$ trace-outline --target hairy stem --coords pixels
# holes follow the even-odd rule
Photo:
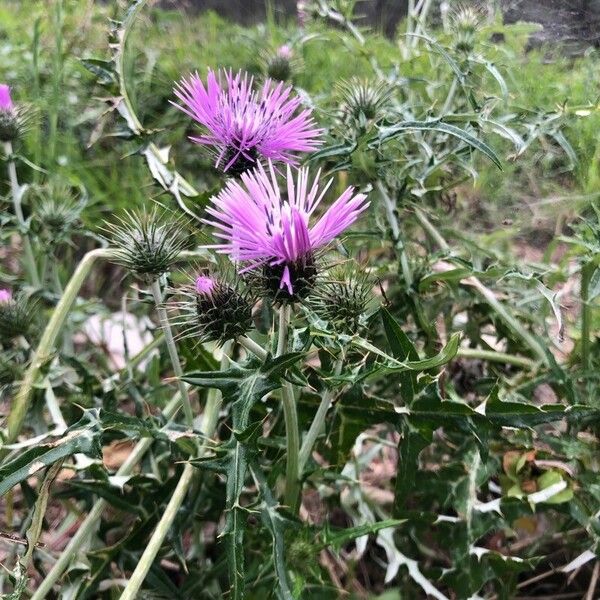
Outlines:
[[[21,227],[25,228],[25,221],[21,203],[21,189],[18,181],[15,161],[11,158],[9,158],[7,166],[10,184],[12,202],[18,222]],[[36,287],[40,287],[41,284],[29,236],[21,234],[24,252],[24,264],[31,284]],[[13,153],[12,143],[9,141],[4,143],[5,153],[7,157],[11,157]]]
[[[407,289],[411,289],[413,282],[413,278],[405,248],[404,242],[402,238],[397,216],[395,210],[395,204],[390,197],[384,185],[379,180],[376,185],[383,202],[386,212],[387,218],[391,231],[394,245],[399,254],[399,259],[401,268]]]
[[[158,279],[153,282],[151,287],[159,320],[165,337],[166,344],[174,373],[177,379],[177,383],[182,401],[185,419],[187,426],[193,428],[193,413],[188,393],[188,388],[186,384],[183,380],[183,371],[172,331],[166,310],[162,304],[163,298],[159,280]]]
[[[325,418],[335,396],[335,391],[331,389],[327,389],[323,395],[321,401],[314,418],[304,439],[299,454],[299,474],[303,473],[304,468],[313,448],[317,438],[325,428]],[[341,372],[343,365],[344,357],[343,352],[337,360],[334,369],[334,375],[338,376]]]
[[[285,502],[294,513],[297,509],[299,496],[299,428],[293,385],[284,379],[282,391],[282,402],[286,432],[286,469]],[[289,326],[291,307],[283,303],[279,310],[277,356],[284,354],[287,349],[287,331]]]

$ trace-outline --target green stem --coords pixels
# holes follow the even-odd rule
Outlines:
[[[531,333],[525,329],[517,319],[507,311],[507,309],[501,304],[492,291],[479,281],[474,275],[463,280],[463,282],[475,288],[482,297],[496,312],[504,321],[513,332],[522,339],[525,343],[541,361],[545,366],[549,366],[549,360],[544,349]],[[435,227],[428,219],[424,212],[417,207],[414,207],[415,214],[426,232],[432,239],[443,251],[450,251],[450,246]]]
[[[190,463],[186,463],[182,475],[160,520],[119,600],[134,600],[146,577],[172,525],[193,481],[197,469]],[[220,392],[215,389],[210,389],[201,428],[207,439],[199,449],[198,456],[202,457],[207,447],[208,439],[212,437],[215,431],[222,399]],[[221,362],[221,371],[225,368],[229,360],[225,353]]]
[[[196,468],[190,463],[186,463],[181,477],[159,522],[121,596],[119,600],[135,600],[138,596],[138,592],[144,581],[164,540],[168,533],[186,496],[195,474]]]
[[[97,249],[89,252],[84,256],[73,274],[44,331],[19,388],[14,398],[7,421],[7,434],[6,443],[9,444],[15,441],[21,430],[30,403],[32,391],[39,372],[42,367],[51,357],[57,337],[63,325],[83,283],[97,258],[107,258],[113,256],[113,251],[109,249]]]
[[[536,367],[536,362],[528,358],[490,350],[467,348],[458,348],[457,356],[465,358],[475,359],[479,359],[487,361],[508,364],[528,369],[532,369]]]
[[[159,281],[158,279],[153,282],[151,287],[160,323],[165,337],[165,341],[168,351],[181,396],[185,419],[188,427],[193,428],[193,413],[186,385],[182,378],[183,376],[183,371],[172,331],[166,310],[162,303],[163,299]]]
[[[18,181],[15,161],[11,158],[13,153],[12,143],[9,141],[4,143],[4,148],[8,161],[7,166],[10,184],[11,194],[14,211],[20,226],[24,229],[26,226],[21,204],[21,189]],[[28,234],[21,234],[24,252],[24,261],[26,270],[31,284],[39,288],[41,284],[30,239]]]
[[[238,338],[238,343],[248,351],[258,357],[259,359],[264,360],[267,358],[268,352],[250,338],[245,336]]]
[[[399,259],[401,268],[406,285],[408,291],[412,288],[413,279],[405,247],[397,217],[395,213],[395,205],[384,186],[379,180],[376,185],[382,199],[386,212],[387,218],[391,231],[394,245],[399,254]]]
[[[293,512],[297,511],[300,490],[299,481],[299,451],[300,445],[298,420],[293,385],[284,379],[282,391],[282,403],[286,432],[286,467],[285,502]],[[282,304],[279,310],[277,356],[284,354],[287,349],[287,332],[289,325],[291,307],[286,304]]]
[[[590,356],[592,315],[590,299],[589,300],[590,282],[592,277],[596,269],[596,264],[593,260],[582,266],[581,273],[580,296],[581,294],[581,358],[582,368],[585,370],[589,369],[590,363]]]
[[[415,206],[414,211],[418,221],[426,232],[439,247],[442,251],[450,251],[450,246],[439,232],[435,227],[429,220],[423,211],[419,208]]]
[[[306,435],[302,443],[299,455],[299,474],[303,473],[304,468],[313,448],[317,438],[325,428],[325,418],[335,396],[335,391],[331,389],[327,389],[323,395],[321,401],[314,418]],[[338,377],[342,370],[344,357],[342,353],[336,362],[334,369],[334,375]]]

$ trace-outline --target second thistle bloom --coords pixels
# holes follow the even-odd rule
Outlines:
[[[332,181],[319,188],[319,173],[310,183],[308,169],[300,168],[295,175],[288,166],[286,181],[286,196],[282,197],[273,165],[269,163],[268,171],[261,166],[241,176],[241,182],[230,180],[224,190],[211,200],[211,205],[207,210],[209,217],[206,221],[217,229],[216,236],[223,241],[214,247],[242,266],[241,273],[261,269],[264,280],[273,296],[283,300],[303,298],[308,295],[316,279],[315,253],[352,225],[369,204],[365,194],[354,193],[354,188],[348,187],[318,219],[316,214],[320,204]]]
[[[181,80],[175,89],[175,94],[182,104],[175,106],[206,128],[207,133],[198,137],[191,137],[192,141],[215,148],[217,153],[216,166],[233,175],[237,175],[256,166],[260,158],[289,163],[294,162],[294,153],[314,151],[318,145],[322,130],[317,128],[309,109],[300,110],[300,98],[291,96],[292,88],[281,83],[276,85],[268,78],[260,89],[253,89],[253,79],[240,71],[235,75],[230,71],[221,72],[217,75],[209,69],[206,87],[197,73]]]

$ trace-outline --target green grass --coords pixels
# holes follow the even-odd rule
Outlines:
[[[123,143],[115,143],[115,117],[106,113],[103,91],[80,63],[79,57],[100,57],[105,54],[108,18],[116,16],[114,6],[83,2],[55,2],[51,11],[44,2],[6,2],[0,9],[0,73],[14,88],[15,96],[36,106],[39,123],[29,134],[25,153],[42,169],[53,170],[58,166],[61,176],[87,190],[90,200],[84,219],[93,227],[108,212],[138,205],[157,193],[134,143],[124,151]],[[562,58],[556,49],[545,48],[525,53],[526,40],[534,25],[492,26],[480,35],[484,50],[505,77],[512,92],[508,101],[513,111],[528,109],[543,114],[565,107],[568,112],[567,136],[579,159],[572,170],[568,161],[537,145],[517,161],[505,160],[503,173],[481,160],[477,181],[465,187],[467,198],[476,198],[502,215],[534,198],[557,196],[586,196],[597,192],[600,175],[598,170],[600,111],[582,117],[573,114],[575,108],[595,104],[600,92],[600,63],[594,50],[577,59]],[[128,66],[135,84],[129,92],[146,128],[159,130],[158,141],[170,146],[179,168],[201,189],[210,189],[214,181],[208,157],[183,138],[189,124],[170,104],[173,82],[190,71],[222,67],[258,72],[261,50],[290,42],[295,30],[292,24],[270,22],[247,29],[224,21],[214,13],[192,16],[179,11],[154,10],[137,23],[132,39],[133,50]],[[338,79],[370,74],[369,55],[374,57],[384,73],[398,66],[408,92],[423,85],[423,79],[436,79],[429,53],[423,52],[403,63],[397,43],[378,35],[368,37],[364,48],[345,40],[339,31],[318,25],[306,34],[312,38],[301,47],[302,68],[294,78],[295,84],[311,93],[321,111],[333,109],[323,102]],[[490,135],[490,141],[505,159],[511,152],[510,144]],[[22,167],[22,179],[43,181],[44,172]],[[488,41],[491,32],[503,32],[506,40],[497,46]],[[447,87],[449,75],[439,72],[436,86]],[[498,87],[490,77],[485,87],[498,93]]]

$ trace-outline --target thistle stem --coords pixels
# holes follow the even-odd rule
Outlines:
[[[121,596],[119,600],[134,600],[148,573],[172,525],[193,481],[196,470],[192,463],[187,463],[179,481],[167,506]],[[201,428],[207,439],[213,436],[215,431],[222,400],[220,392],[214,388],[209,391]],[[221,371],[225,368],[228,362],[228,356],[224,353],[221,363]],[[207,446],[206,440],[198,450],[198,456],[202,457]]]
[[[512,315],[508,311],[496,297],[492,290],[488,289],[476,276],[471,276],[461,281],[475,288],[482,297],[496,312],[515,334],[521,338],[525,343],[541,361],[545,366],[549,366],[549,361],[545,351],[541,345],[530,332],[526,330],[520,322]],[[443,251],[450,251],[450,246],[436,228],[428,219],[424,212],[417,207],[414,208],[415,214],[426,232],[432,239]]]
[[[314,418],[302,443],[299,455],[299,473],[302,473],[318,437],[324,429],[325,425],[325,418],[335,396],[335,391],[331,389],[327,389],[323,395],[321,401]],[[343,352],[337,360],[334,369],[334,375],[339,376],[343,366],[344,357]]]
[[[20,226],[25,228],[25,220],[21,204],[21,189],[18,181],[15,161],[11,158],[13,153],[12,142],[4,142],[4,148],[6,156],[9,157],[7,167],[9,177],[12,201],[16,217]],[[26,270],[31,284],[38,288],[41,285],[31,244],[30,239],[28,234],[22,235],[22,240],[24,252],[24,261]]]
[[[238,343],[248,351],[253,354],[257,357],[262,360],[266,359],[268,352],[250,338],[245,336],[238,337]]]
[[[182,404],[186,423],[188,427],[193,428],[193,413],[186,383],[182,379],[183,375],[183,371],[166,310],[162,304],[163,298],[159,280],[158,279],[153,282],[151,287],[159,320],[165,337],[165,341],[172,365],[174,373],[177,379],[177,383],[182,400]]]
[[[284,380],[282,390],[282,403],[286,432],[286,467],[285,502],[293,512],[297,511],[300,490],[299,485],[299,430],[296,403],[293,386],[290,382]],[[282,304],[279,310],[277,356],[284,354],[287,349],[287,338],[291,309],[290,305]]]
[[[120,600],[134,600],[137,596],[139,590],[158,553],[163,542],[169,531],[186,496],[193,479],[196,469],[191,463],[186,463],[181,477],[159,522],[122,594],[121,593]]]
[[[593,260],[583,265],[581,269],[581,282],[580,286],[581,308],[581,363],[584,370],[588,369],[590,365],[590,350],[591,342],[590,335],[591,331],[592,315],[591,305],[589,297],[590,283],[592,277],[596,269],[596,262]]]
[[[9,444],[15,441],[20,432],[30,404],[31,394],[41,367],[48,361],[54,350],[54,344],[82,285],[97,258],[107,258],[112,256],[113,251],[106,249],[97,249],[87,253],[82,259],[67,285],[61,298],[56,306],[39,342],[38,346],[32,358],[19,388],[14,398],[7,421],[7,434],[6,443]]]
[[[378,181],[376,185],[382,199],[386,212],[387,218],[391,231],[394,245],[399,254],[399,259],[401,268],[407,289],[411,289],[413,282],[413,278],[408,259],[397,216],[395,212],[395,206],[387,191],[381,182]]]
[[[465,358],[482,360],[507,364],[528,369],[532,369],[536,366],[536,362],[528,358],[495,351],[472,348],[459,348],[457,352],[457,356]]]

